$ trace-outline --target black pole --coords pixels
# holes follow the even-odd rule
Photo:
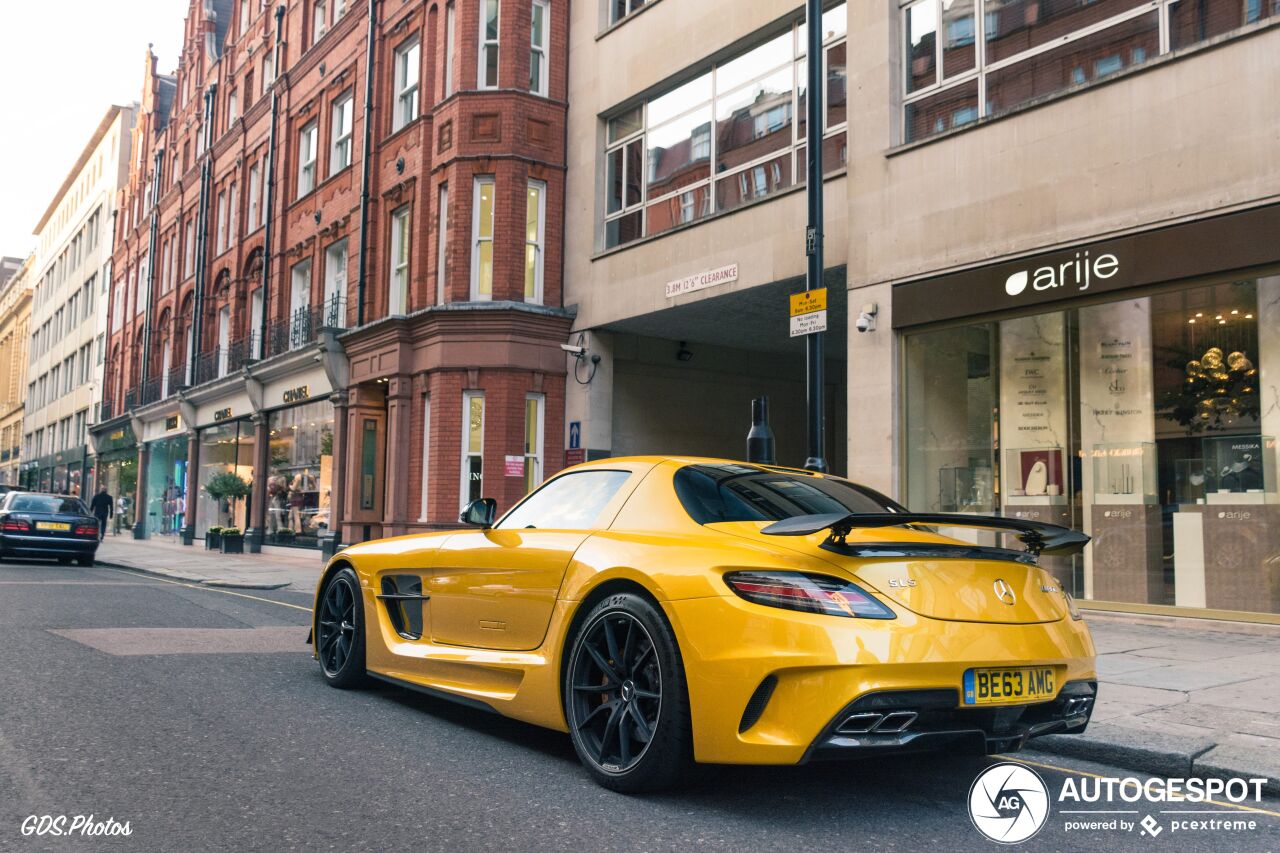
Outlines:
[[[203,335],[203,322],[207,276],[207,235],[209,219],[209,207],[213,181],[211,149],[211,143],[196,153],[201,159],[200,191],[196,224],[194,231],[195,243],[193,261],[195,267],[193,311],[188,345],[189,357],[186,370],[187,386],[198,385],[196,364],[201,352],[200,346]],[[217,84],[211,84],[205,92],[204,123],[206,137],[212,133]]]
[[[365,319],[366,264],[367,252],[367,221],[368,217],[372,135],[375,49],[376,41],[377,0],[368,0],[368,26],[366,52],[366,67],[361,175],[359,241],[357,285],[356,327],[363,326]]]
[[[808,225],[806,233],[807,270],[806,289],[811,291],[823,286],[823,209],[822,129],[823,123],[822,0],[806,0],[807,42],[807,171]],[[808,419],[808,455],[804,468],[824,473],[827,469],[824,453],[824,342],[825,332],[816,332],[806,336],[806,388]]]
[[[142,360],[140,368],[139,383],[140,388],[144,386],[149,377],[149,361],[151,348],[152,324],[152,299],[154,292],[155,269],[157,265],[156,253],[158,238],[159,198],[161,186],[164,150],[154,152],[154,164],[152,180],[151,204],[147,255],[148,263],[147,274],[145,283],[140,280],[139,287],[145,287],[144,318],[142,344]]]
[[[263,177],[264,187],[263,213],[264,217],[262,269],[260,283],[262,296],[260,314],[258,320],[259,341],[255,352],[251,341],[250,356],[263,360],[271,355],[267,350],[267,338],[270,297],[269,285],[271,270],[275,176],[277,163],[277,131],[279,107],[279,90],[277,83],[282,73],[281,62],[282,26],[286,7],[282,4],[275,9],[275,40],[273,50],[273,79],[271,85],[271,102],[266,164]]]

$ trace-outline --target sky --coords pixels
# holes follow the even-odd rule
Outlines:
[[[0,255],[24,257],[36,245],[32,232],[111,103],[127,104],[140,100],[147,44],[152,43],[162,73],[173,72],[181,45],[183,24],[189,5],[185,0],[0,0],[0,95],[6,107],[6,120],[0,127]]]

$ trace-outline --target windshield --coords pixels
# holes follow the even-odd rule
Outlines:
[[[722,464],[718,465],[690,465],[679,470],[673,479],[676,493],[686,511],[699,524],[735,521],[773,521],[805,515],[832,513],[873,513],[904,512],[903,508],[883,495],[838,478],[813,476],[786,471],[744,465]]]
[[[48,495],[14,493],[7,507],[9,511],[57,514],[66,514],[87,515],[87,510],[79,498]]]

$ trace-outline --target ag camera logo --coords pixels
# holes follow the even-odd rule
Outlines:
[[[1029,280],[1029,271],[1023,270],[1014,273],[1008,277],[1005,283],[1005,287],[1006,293],[1010,296],[1017,296],[1025,290]]]
[[[971,787],[968,800],[969,813],[975,828],[990,840],[1004,844],[1016,844],[1030,839],[1045,825],[1049,812],[1049,792],[1043,780],[1035,771],[1024,765],[1006,762],[991,766],[978,775]]]

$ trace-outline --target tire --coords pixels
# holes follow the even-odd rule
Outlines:
[[[364,686],[367,682],[363,606],[357,577],[351,568],[343,567],[327,581],[317,606],[315,644],[323,676],[330,686],[341,689],[350,689]]]
[[[95,562],[95,556],[83,556],[77,558],[76,561],[79,566],[86,567],[92,567]]]
[[[635,592],[612,594],[592,607],[567,644],[568,659],[562,693],[571,739],[581,762],[596,782],[611,790],[629,794],[661,790],[695,780],[689,702],[682,662],[674,633],[657,605]]]

